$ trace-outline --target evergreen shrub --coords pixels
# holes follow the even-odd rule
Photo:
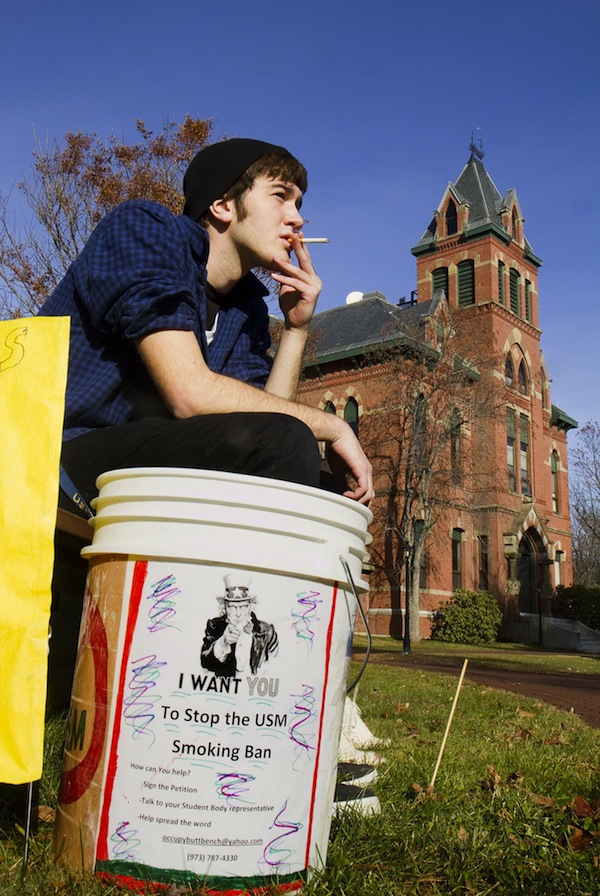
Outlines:
[[[464,644],[486,644],[495,642],[502,619],[502,614],[494,597],[489,592],[477,591],[457,590],[449,601],[443,604],[434,614],[434,620],[431,637],[436,640]]]
[[[553,601],[553,614],[558,617],[578,621],[595,630],[600,632],[600,586],[586,586],[576,584],[568,587],[558,585],[556,595]]]

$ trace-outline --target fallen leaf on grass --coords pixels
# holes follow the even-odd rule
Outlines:
[[[518,714],[520,718],[533,718],[535,717],[535,713],[518,708],[517,710],[517,714]]]
[[[34,816],[38,821],[46,823],[53,823],[55,820],[55,809],[45,805],[38,805],[34,810]]]
[[[513,736],[515,740],[527,740],[532,739],[533,735],[531,731],[525,728],[517,727],[514,732]]]
[[[435,793],[431,785],[428,785],[425,789],[417,783],[413,783],[412,788],[417,794],[416,798],[416,802],[423,802],[426,800],[431,799],[438,800],[442,799],[441,795]]]
[[[591,818],[600,821],[600,800],[595,800],[590,803],[583,796],[579,795],[572,800],[568,805],[568,807],[577,818]]]
[[[585,797],[578,795],[563,810],[570,818],[567,834],[562,834],[558,840],[558,844],[564,847],[568,846],[575,851],[581,851],[600,841],[600,800],[588,801]]]
[[[518,772],[512,772],[507,778],[507,783],[514,786],[521,785],[524,779],[522,774]]]
[[[550,808],[555,807],[555,802],[549,797],[535,793],[527,789],[524,785],[524,777],[518,772],[513,772],[503,781],[501,776],[497,771],[494,766],[487,765],[488,777],[482,781],[480,785],[483,790],[491,793],[493,797],[499,796],[503,786],[509,786],[514,788],[525,794],[536,804]]]
[[[494,767],[495,766],[487,765],[488,777],[481,782],[480,786],[485,791],[489,791],[494,797],[499,795],[501,791],[500,786],[503,780]]]
[[[546,739],[542,742],[546,745],[567,745],[566,739],[561,735],[554,735]]]
[[[569,828],[570,832],[568,838],[565,838],[563,834],[559,840],[559,845],[565,846],[567,841],[572,851],[581,851],[589,848],[596,839],[597,841],[599,834],[596,832],[585,831],[579,828]]]
[[[396,720],[396,724],[401,725],[407,733],[411,736],[416,736],[419,732],[418,727],[412,724],[405,722],[403,719],[399,718]]]
[[[550,808],[554,808],[555,804],[554,800],[548,797],[532,792],[525,788],[522,788],[523,793],[524,793],[535,803],[541,806],[544,806]]]

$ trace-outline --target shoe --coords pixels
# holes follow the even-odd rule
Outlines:
[[[346,697],[344,707],[342,725],[342,730],[346,737],[356,748],[365,749],[378,745],[388,745],[389,741],[383,740],[372,734],[362,719],[359,707],[353,699]]]
[[[351,811],[367,816],[380,813],[381,809],[378,799],[373,790],[344,783],[336,784],[334,800],[331,811],[332,817],[344,812]]]
[[[378,777],[378,772],[372,765],[349,762],[339,762],[337,768],[337,781],[343,783],[363,787],[376,781]]]
[[[357,749],[347,738],[342,730],[340,737],[338,752],[338,761],[359,763],[360,764],[380,765],[385,759],[373,751],[366,751]]]

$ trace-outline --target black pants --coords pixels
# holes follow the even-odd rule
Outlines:
[[[288,415],[272,413],[233,413],[201,416],[180,420],[151,417],[118,426],[95,430],[64,443],[61,463],[81,494],[88,502],[97,495],[95,480],[103,471],[136,467],[175,467],[211,470],[261,476],[312,486],[319,486],[320,457],[317,443],[311,431],[304,423]]]

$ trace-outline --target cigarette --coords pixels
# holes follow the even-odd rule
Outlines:
[[[330,242],[328,238],[302,238],[300,241],[303,243],[328,243]]]

